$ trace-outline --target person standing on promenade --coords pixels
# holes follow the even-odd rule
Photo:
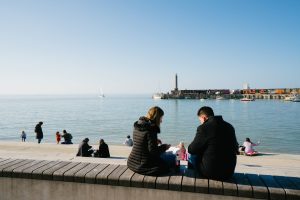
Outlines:
[[[129,134],[124,142],[124,144],[131,147],[132,145],[133,147],[133,141],[130,137],[130,136]]]
[[[134,145],[128,159],[127,164],[128,168],[137,173],[145,175],[159,175],[168,173],[172,167],[175,167],[176,155],[164,153],[170,148],[170,144],[164,144],[158,145],[158,139],[157,134],[160,133],[160,126],[164,113],[164,112],[161,108],[156,106],[149,109],[147,115],[139,118],[139,120],[134,123],[133,138]]]
[[[236,162],[237,157],[236,156],[238,149],[238,145],[235,134],[235,131],[232,125],[227,122],[223,120],[222,116],[214,116],[213,108],[207,107],[203,107],[199,109],[197,114],[201,124],[197,129],[196,135],[194,139],[188,148],[188,152],[191,154],[189,160],[195,168],[199,171],[201,175],[207,178],[219,180],[225,180],[230,178],[234,173]]]
[[[26,134],[24,130],[23,130],[21,134],[22,142],[25,142],[26,138]]]
[[[56,133],[56,140],[58,145],[61,140],[61,135],[58,130]]]
[[[43,138],[43,133],[42,128],[43,122],[39,122],[36,126],[35,128],[36,138],[37,140],[38,138],[38,143],[40,143]]]

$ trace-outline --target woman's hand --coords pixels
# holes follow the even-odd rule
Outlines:
[[[169,149],[171,146],[170,144],[163,144],[161,145],[164,149],[165,147],[165,151]]]

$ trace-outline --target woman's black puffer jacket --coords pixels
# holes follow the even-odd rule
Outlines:
[[[146,117],[142,117],[134,123],[133,138],[134,145],[130,154],[127,162],[128,168],[137,173],[145,175],[153,175],[153,176],[167,173],[169,172],[169,168],[167,165],[160,157],[161,154],[166,151],[166,145],[158,146],[157,141],[157,134],[160,133],[160,128],[148,119]]]

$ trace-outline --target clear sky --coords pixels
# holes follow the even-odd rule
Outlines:
[[[97,94],[101,89],[108,94],[145,94],[160,91],[167,92],[174,88],[174,77],[177,72],[179,79],[179,89],[195,89],[222,88],[235,89],[242,88],[243,83],[249,83],[251,88],[300,87],[300,0],[294,0],[189,0],[118,0],[86,0],[48,0],[0,0],[0,94]]]

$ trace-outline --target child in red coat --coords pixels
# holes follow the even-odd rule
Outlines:
[[[56,139],[58,145],[61,139],[61,135],[57,130],[56,135]]]

